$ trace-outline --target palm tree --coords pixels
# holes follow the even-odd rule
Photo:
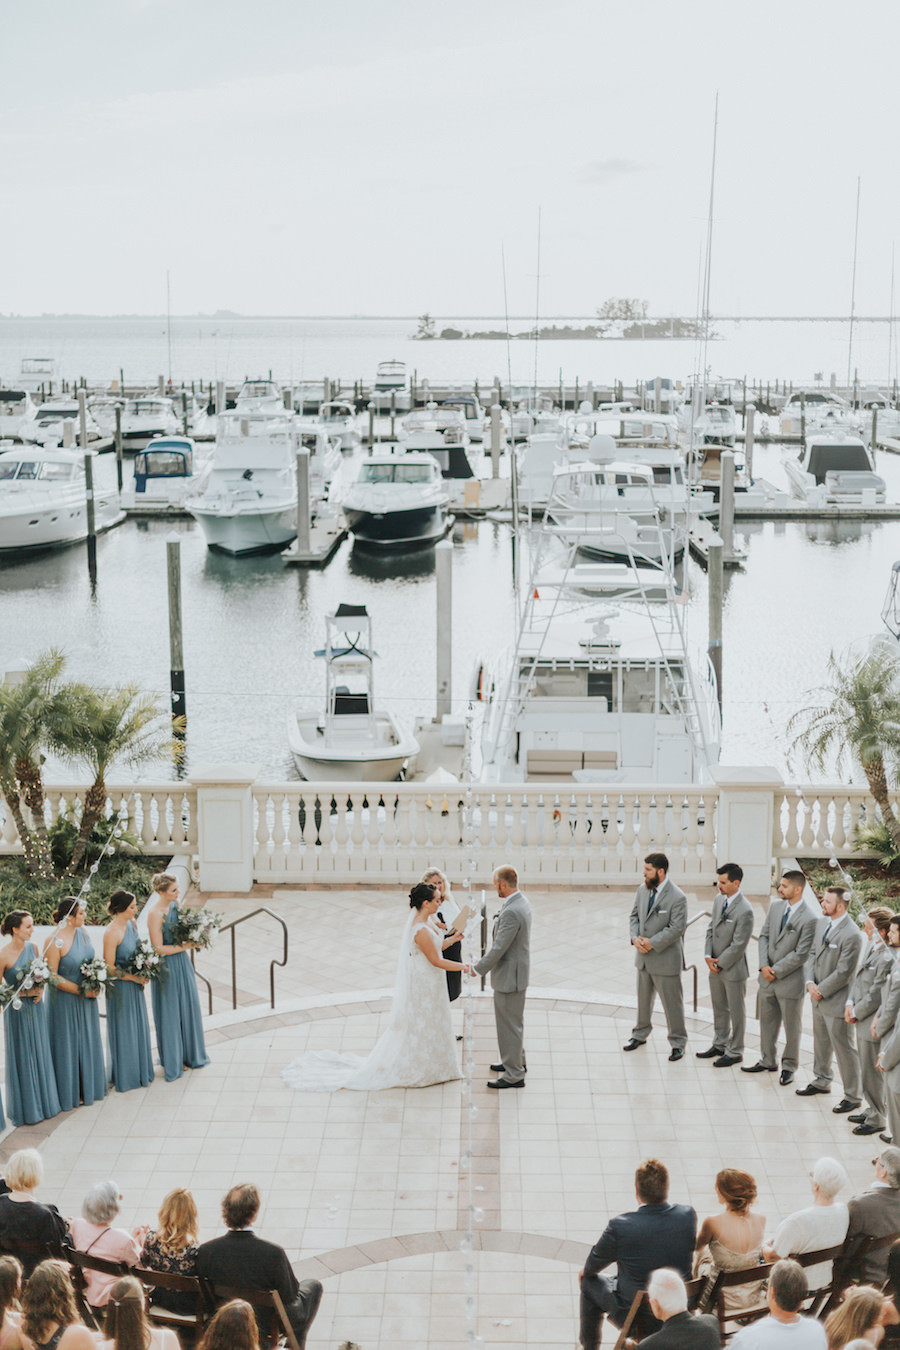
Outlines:
[[[825,697],[822,703],[799,711],[788,721],[788,733],[800,728],[791,747],[799,747],[806,757],[806,762],[824,771],[830,759],[840,769],[850,753],[861,766],[884,823],[900,851],[900,827],[889,797],[889,769],[895,771],[900,760],[900,658],[896,644],[878,641],[862,655],[847,654],[841,662],[832,653],[827,664],[830,682],[818,691]]]
[[[153,695],[141,695],[136,685],[128,685],[111,691],[82,684],[70,687],[79,713],[66,729],[65,734],[55,745],[69,760],[86,763],[93,772],[93,780],[85,795],[77,841],[67,870],[70,875],[80,867],[92,830],[105,813],[107,798],[106,777],[114,762],[119,761],[132,768],[168,754],[174,756],[179,749],[171,734],[172,723],[163,721],[161,702]]]
[[[27,876],[53,878],[54,872],[44,812],[45,804],[42,774],[43,750],[53,742],[57,722],[66,720],[71,710],[68,686],[59,683],[65,664],[64,653],[51,649],[37,657],[18,684],[0,685],[0,789],[15,821],[25,854]],[[23,806],[30,812],[30,825],[25,817]]]

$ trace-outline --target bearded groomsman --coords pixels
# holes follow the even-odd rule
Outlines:
[[[623,1050],[632,1051],[644,1044],[652,1030],[652,1014],[657,992],[661,998],[666,1018],[671,1049],[668,1060],[675,1062],[683,1059],[687,1036],[684,1017],[682,982],[683,956],[683,937],[687,924],[687,903],[685,894],[668,878],[669,860],[663,853],[652,853],[645,858],[643,868],[644,884],[638,888],[630,920],[630,937],[636,952],[635,963],[637,970],[637,1024]]]
[[[781,1063],[780,1085],[785,1086],[792,1082],[798,1066],[805,982],[804,972],[815,935],[817,921],[815,915],[803,900],[806,878],[800,870],[791,870],[784,873],[778,888],[779,899],[771,902],[759,936],[759,984],[760,1060],[752,1066],[742,1066],[741,1071],[747,1073],[775,1072],[777,1068],[776,1041],[783,1022],[785,1034],[785,1048]]]
[[[843,1017],[849,991],[858,966],[863,942],[862,933],[849,914],[849,894],[844,887],[834,886],[826,889],[821,900],[823,917],[818,923],[811,954],[807,967],[807,991],[812,1003],[814,1047],[814,1078],[805,1088],[796,1090],[799,1097],[829,1093],[833,1075],[832,1064],[836,1057],[843,1087],[843,1099],[833,1110],[836,1115],[855,1111],[861,1102],[860,1068],[853,1028]]]
[[[731,1067],[743,1059],[745,1024],[745,1000],[749,970],[746,953],[753,929],[753,913],[750,903],[741,892],[742,870],[736,863],[727,863],[717,869],[718,891],[706,937],[706,961],[709,971],[709,985],[714,1014],[714,1033],[712,1047],[696,1054],[699,1059],[712,1059],[716,1068]]]
[[[848,1024],[856,1026],[857,1050],[860,1066],[862,1092],[867,1104],[862,1112],[847,1116],[854,1126],[853,1133],[857,1135],[879,1134],[885,1128],[883,1075],[877,1070],[878,1041],[874,1033],[873,1016],[877,1013],[887,979],[894,964],[888,944],[891,911],[887,907],[877,906],[868,911],[865,921],[866,946],[861,964],[850,987],[844,1016]]]

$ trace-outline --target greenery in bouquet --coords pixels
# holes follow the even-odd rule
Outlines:
[[[177,905],[176,910],[175,926],[172,937],[172,945],[188,944],[200,949],[205,949],[211,946],[214,937],[217,933],[223,920],[224,915],[185,905]]]
[[[129,958],[119,969],[126,974],[137,976],[149,982],[157,981],[162,983],[168,976],[168,969],[164,960],[156,950],[149,939],[144,938],[139,940],[133,952]]]
[[[43,956],[37,956],[17,972],[13,983],[4,979],[0,984],[0,1009],[4,1009],[11,1004],[14,1010],[21,1009],[23,996],[28,995],[29,991],[42,992],[45,988],[58,986],[58,976],[54,974]]]
[[[109,988],[115,978],[103,958],[95,956],[85,961],[80,967],[81,979],[80,986],[82,995],[89,994],[98,994],[102,991]]]

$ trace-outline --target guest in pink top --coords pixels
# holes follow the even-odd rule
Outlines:
[[[108,1180],[97,1184],[86,1194],[82,1207],[82,1218],[73,1219],[70,1228],[72,1239],[76,1250],[109,1260],[123,1261],[132,1266],[140,1260],[140,1244],[125,1229],[112,1226],[112,1222],[119,1213],[121,1197],[115,1181]],[[116,1276],[85,1269],[86,1298],[93,1307],[106,1307],[110,1289],[116,1281]]]

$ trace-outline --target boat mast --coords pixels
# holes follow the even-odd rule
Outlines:
[[[895,254],[895,243],[892,242],[891,282],[890,291],[888,356],[887,369],[887,378],[888,398],[890,399],[892,376],[892,357],[894,313]]]
[[[533,380],[533,402],[535,411],[537,410],[538,390],[538,357],[539,335],[541,257],[541,209],[539,206],[538,210],[537,233],[537,251],[535,317],[534,375]]]
[[[167,313],[167,335],[168,357],[168,380],[170,388],[172,383],[172,352],[171,329],[170,279],[170,273],[167,268],[166,275]]]
[[[848,399],[851,394],[853,331],[855,316],[855,297],[857,262],[860,195],[861,178],[857,178],[857,191],[852,276],[848,350],[847,379],[847,387]]]
[[[707,392],[708,366],[708,347],[710,328],[710,300],[715,178],[716,168],[718,113],[719,94],[717,90],[715,101],[713,142],[707,230],[703,299],[702,328],[703,403],[705,407]]]

